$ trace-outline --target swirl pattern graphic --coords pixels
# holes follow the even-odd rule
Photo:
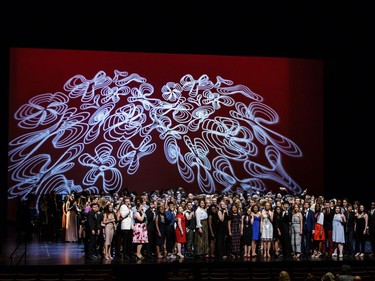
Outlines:
[[[27,132],[16,137],[9,142],[9,168],[12,184],[8,191],[8,198],[25,197],[30,193],[35,193],[39,196],[53,190],[63,194],[83,191],[83,186],[91,192],[97,192],[102,189],[107,193],[119,192],[127,176],[136,174],[141,166],[143,160],[159,149],[163,149],[166,161],[175,166],[183,180],[188,183],[196,182],[202,192],[213,193],[219,190],[225,192],[233,190],[262,191],[267,190],[267,181],[272,181],[286,187],[293,193],[301,193],[301,188],[286,171],[282,161],[283,157],[302,157],[302,151],[293,141],[270,128],[279,122],[278,114],[263,102],[263,98],[244,85],[234,85],[233,81],[217,76],[214,82],[205,74],[195,79],[191,74],[184,75],[179,82],[168,82],[161,88],[159,98],[154,97],[154,87],[143,77],[138,74],[115,70],[112,78],[103,71],[99,71],[91,80],[79,74],[66,81],[62,92],[38,94],[18,108],[14,115],[18,127]],[[69,171],[78,167],[83,175],[81,183],[69,178]],[[52,152],[43,148],[48,145],[60,156],[52,158]],[[247,104],[235,98],[239,95],[246,98]],[[88,150],[89,144],[94,144],[94,149]],[[162,148],[156,145],[162,141]]]

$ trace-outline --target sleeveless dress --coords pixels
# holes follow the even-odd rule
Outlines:
[[[263,219],[262,230],[261,239],[264,240],[272,240],[273,238],[273,225],[271,221],[267,215],[266,214],[262,214]]]
[[[342,223],[342,218],[341,214],[335,214],[333,218],[332,227],[333,225],[332,237],[332,241],[336,243],[345,243],[345,232],[344,227]]]
[[[300,222],[300,218],[297,214],[293,214],[292,218],[291,231],[291,237],[292,251],[295,253],[300,253],[301,251],[301,237],[300,233],[301,229]]]
[[[73,207],[74,201],[72,201],[68,200],[66,204],[66,211],[67,209],[66,216],[66,226],[65,241],[68,242],[77,242],[78,240],[78,227],[77,216],[77,212],[75,207]]]
[[[261,217],[259,216],[254,216],[254,221],[252,227],[252,240],[257,241],[260,239],[260,223]]]
[[[166,229],[166,224],[165,217],[164,213],[162,213],[158,212],[156,216],[157,216],[158,226],[160,233],[160,237],[157,233],[156,241],[156,245],[161,246],[163,246],[165,241]]]
[[[113,222],[109,223],[108,222],[105,226],[105,245],[111,245],[114,236],[115,228],[115,223]],[[109,213],[108,215],[107,213],[108,219],[114,219],[115,217],[114,213]]]
[[[146,218],[142,219],[144,220],[142,221],[137,220],[134,216],[133,235],[132,242],[135,243],[139,243],[143,244],[144,243],[148,243],[148,235],[146,222]]]
[[[231,230],[230,245],[230,249],[232,254],[238,255],[240,254],[240,250],[241,236],[240,231],[241,215],[238,213],[230,216],[231,222]]]
[[[251,215],[245,215],[243,221],[243,244],[246,245],[251,245],[253,235],[252,232],[253,232],[252,230],[251,219]]]
[[[186,217],[182,214],[178,213],[177,215],[176,213],[176,222],[177,220],[177,219],[181,219],[181,228],[183,229],[183,233],[182,235],[179,228],[176,223],[176,225],[175,229],[176,241],[178,243],[186,243]]]

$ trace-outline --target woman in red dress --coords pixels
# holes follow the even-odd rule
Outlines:
[[[176,220],[176,225],[175,230],[176,238],[177,252],[177,256],[180,258],[184,258],[184,256],[182,253],[182,248],[183,246],[186,242],[186,218],[183,214],[184,210],[182,206],[177,207],[177,212],[175,220]]]

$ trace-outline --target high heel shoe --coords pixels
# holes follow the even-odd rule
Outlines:
[[[141,255],[136,255],[136,259],[140,260],[145,258]]]

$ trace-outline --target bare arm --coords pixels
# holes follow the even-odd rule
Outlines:
[[[214,232],[212,228],[212,217],[210,214],[208,218],[209,229],[212,236],[214,237]]]
[[[177,226],[182,236],[184,234],[184,230],[183,230],[181,222],[181,218],[177,218],[176,220]]]

